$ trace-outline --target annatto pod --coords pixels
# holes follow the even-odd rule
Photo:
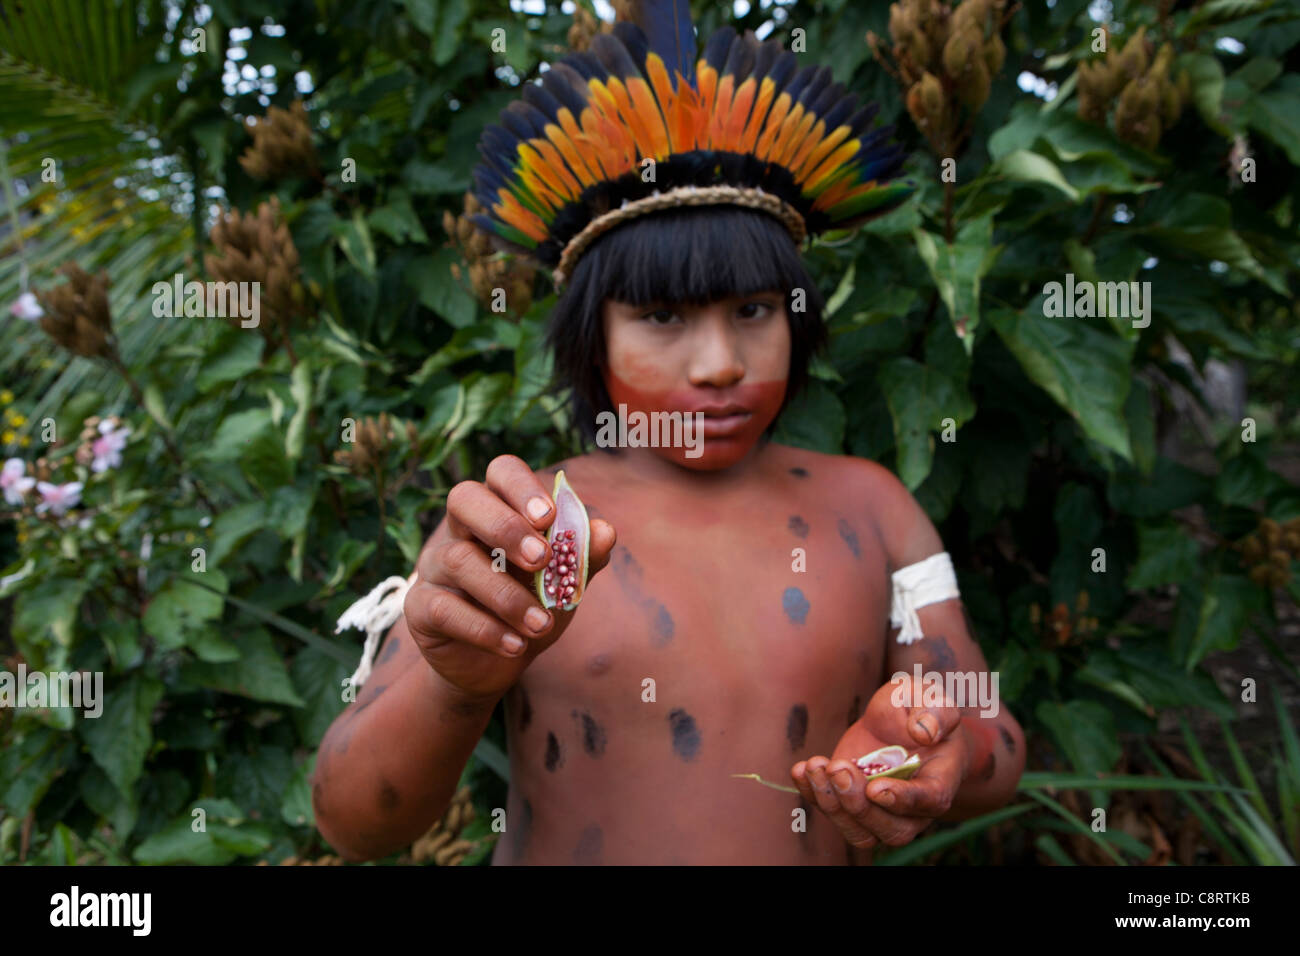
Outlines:
[[[896,745],[892,745],[871,752],[857,759],[856,763],[869,780],[877,778],[890,777],[910,779],[922,765],[919,756],[914,754],[909,756],[905,748]]]
[[[582,599],[588,577],[590,542],[590,529],[586,509],[567,481],[563,469],[556,474],[552,497],[556,507],[556,517],[549,531],[549,543],[552,549],[552,557],[547,566],[537,572],[535,578],[535,589],[542,606],[548,609],[555,608],[566,611],[576,608]]]

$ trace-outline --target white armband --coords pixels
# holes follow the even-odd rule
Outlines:
[[[411,577],[404,579],[398,576],[390,576],[348,608],[337,622],[335,633],[339,633],[346,628],[355,627],[366,631],[366,639],[361,659],[356,670],[350,679],[350,687],[355,690],[367,681],[371,671],[373,659],[383,634],[402,616],[405,595],[417,578],[417,573],[412,573]]]
[[[901,629],[897,639],[899,643],[910,644],[923,637],[917,612],[918,608],[960,596],[952,563],[948,552],[940,552],[922,561],[900,569],[892,574],[892,602],[890,615],[891,625]]]

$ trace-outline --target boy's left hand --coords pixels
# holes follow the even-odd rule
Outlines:
[[[849,844],[860,849],[871,849],[881,843],[890,846],[904,846],[947,812],[969,770],[971,744],[961,725],[961,711],[955,706],[915,707],[895,706],[892,699],[897,692],[902,700],[910,699],[911,677],[899,677],[906,683],[891,682],[880,687],[869,702],[865,713],[841,738],[831,759],[818,755],[793,765],[791,778],[807,803],[816,805],[835,824]],[[868,781],[855,762],[858,757],[889,744],[897,744],[920,756],[923,765],[910,780],[885,777]]]

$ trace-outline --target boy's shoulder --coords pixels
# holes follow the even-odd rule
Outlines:
[[[775,446],[781,453],[780,465],[813,484],[817,492],[841,507],[865,516],[874,522],[892,566],[902,567],[924,558],[942,549],[942,543],[919,502],[891,470],[877,462],[852,456],[828,454],[789,446]]]

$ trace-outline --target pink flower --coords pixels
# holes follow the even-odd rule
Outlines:
[[[129,428],[115,429],[112,421],[101,421],[98,427],[101,436],[92,442],[93,461],[90,468],[93,472],[100,473],[112,467],[119,467],[122,461],[121,453],[131,432]]]
[[[33,292],[23,292],[10,307],[11,314],[16,318],[34,322],[43,316],[44,312]]]
[[[12,505],[21,505],[23,501],[23,495],[36,484],[36,479],[29,477],[24,477],[25,469],[25,464],[21,459],[13,458],[6,461],[0,473],[0,487],[3,491],[6,502]]]
[[[57,515],[61,515],[79,503],[83,484],[79,482],[72,482],[61,485],[57,485],[47,482],[37,482],[37,489],[44,501],[36,506],[36,511],[40,513],[48,509],[53,511]]]

